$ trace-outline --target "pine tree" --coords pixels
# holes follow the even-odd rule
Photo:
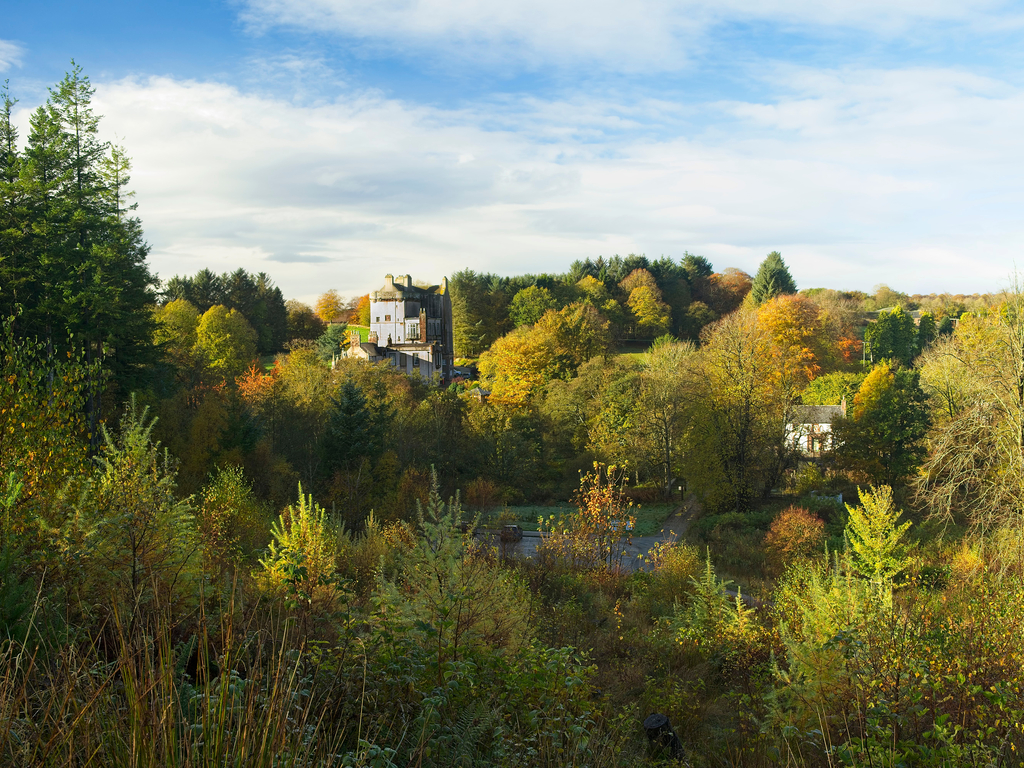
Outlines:
[[[778,295],[797,293],[796,285],[780,253],[776,251],[771,251],[761,264],[751,286],[751,296],[758,307]]]

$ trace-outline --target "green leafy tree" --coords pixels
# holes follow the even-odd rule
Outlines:
[[[793,397],[779,379],[773,356],[773,340],[770,333],[760,324],[755,312],[742,309],[720,320],[703,334],[698,366],[701,375],[694,377],[694,395],[689,408],[683,466],[685,478],[708,508],[720,511],[746,511],[755,500],[764,497],[777,483],[788,460],[785,448],[785,430],[787,411]]]
[[[338,535],[326,513],[313,499],[312,495],[304,495],[300,484],[298,490],[298,504],[289,506],[271,526],[272,539],[266,556],[260,560],[264,585],[293,601],[298,606],[330,605],[337,595],[335,580]]]
[[[762,262],[753,280],[750,290],[754,303],[759,306],[779,295],[797,293],[796,285],[780,253],[772,250]]]
[[[869,347],[872,361],[894,360],[904,365],[909,365],[918,352],[917,330],[912,317],[900,306],[898,305],[891,310],[881,312],[877,320],[868,326],[865,332],[865,340]]]
[[[890,581],[910,565],[909,547],[904,538],[911,522],[897,523],[902,512],[894,507],[891,487],[887,486],[876,487],[872,486],[869,491],[858,489],[861,506],[857,507],[847,504],[849,518],[845,533],[853,563],[857,570],[877,584],[882,584]]]
[[[307,304],[294,300],[290,300],[286,303],[287,313],[288,341],[301,340],[313,341],[323,335],[327,328],[327,324],[323,322]]]
[[[919,324],[917,330],[917,336],[918,352],[923,351],[934,342],[938,335],[938,328],[934,316],[929,312],[922,312]]]
[[[631,313],[635,319],[637,336],[646,338],[657,337],[667,332],[671,323],[671,317],[669,308],[661,299],[661,295],[656,286],[639,285],[630,292],[627,304]]]
[[[209,309],[201,318],[196,329],[196,348],[205,358],[211,370],[231,381],[245,371],[256,357],[257,351],[257,338],[255,332],[239,311],[228,309],[221,304]]]
[[[641,370],[641,396],[636,421],[650,438],[652,452],[659,456],[655,463],[660,465],[665,498],[670,498],[673,482],[680,470],[682,437],[686,426],[686,417],[689,401],[693,396],[692,378],[695,371],[696,349],[691,342],[681,342],[667,336],[655,340],[644,359]]]
[[[834,424],[835,460],[840,467],[865,473],[873,482],[891,486],[914,474],[927,454],[924,439],[930,424],[925,395],[920,386],[920,373],[916,370],[892,370],[884,363],[875,368],[864,380],[855,399],[853,417]]]
[[[839,405],[845,397],[848,407],[853,405],[854,398],[865,378],[865,374],[834,372],[817,377],[810,382],[801,394],[801,401],[807,405]]]
[[[509,311],[510,317],[516,327],[535,324],[548,310],[558,308],[557,301],[549,289],[533,285],[519,291],[514,295]]]
[[[154,314],[157,322],[154,337],[155,342],[171,359],[175,364],[181,366],[190,364],[197,341],[197,331],[200,321],[201,315],[197,308],[185,299],[176,299],[155,310]]]

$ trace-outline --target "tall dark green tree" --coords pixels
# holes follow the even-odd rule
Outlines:
[[[797,293],[797,287],[780,253],[772,250],[762,262],[754,278],[751,288],[751,293],[755,302],[759,306],[779,295]]]
[[[3,150],[0,208],[4,213],[4,250],[0,267],[0,313],[17,316],[18,335],[43,339],[54,356],[76,348],[89,361],[100,361],[122,392],[137,386],[144,368],[156,358],[152,342],[153,320],[144,307],[153,302],[155,281],[146,264],[148,248],[128,190],[130,164],[124,151],[99,139],[99,118],[92,106],[93,88],[80,67],[72,62],[72,70],[49,93],[48,100],[31,115],[27,148],[20,156],[9,116],[13,101],[5,90],[2,132]],[[98,387],[93,385],[88,407],[94,428],[98,419]]]

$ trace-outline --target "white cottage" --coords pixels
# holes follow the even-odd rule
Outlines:
[[[832,431],[832,426],[835,421],[846,417],[846,401],[844,397],[841,404],[836,406],[803,405],[794,407],[792,417],[786,428],[786,443],[792,448],[798,451],[806,458],[818,458],[824,453],[832,450],[834,446]]]

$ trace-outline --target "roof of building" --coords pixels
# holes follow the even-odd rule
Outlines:
[[[448,287],[447,278],[444,279],[440,285],[422,286],[414,285],[410,275],[400,275],[396,278],[388,273],[385,277],[385,285],[380,289],[371,293],[371,300],[403,299],[428,294],[446,294]]]
[[[358,346],[362,351],[371,356],[380,356],[381,354],[376,344],[369,342],[361,342]]]
[[[819,424],[832,423],[844,416],[844,409],[842,405],[836,405],[832,406],[824,405],[802,405],[798,406],[794,406],[791,423],[800,424]]]

